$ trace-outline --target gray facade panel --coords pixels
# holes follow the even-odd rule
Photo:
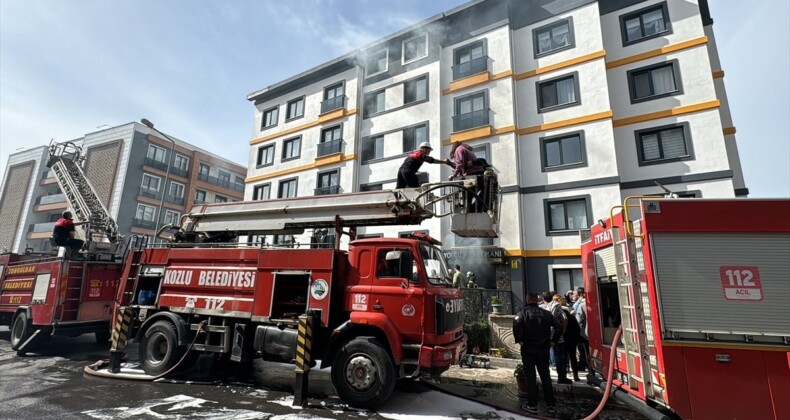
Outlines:
[[[694,182],[711,181],[721,179],[733,178],[733,170],[726,170],[721,171],[683,175],[654,179],[624,182],[620,184],[621,189],[628,189],[648,187],[652,187],[656,185],[655,183],[658,182],[664,185],[673,184]]]

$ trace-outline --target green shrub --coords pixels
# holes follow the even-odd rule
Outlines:
[[[463,325],[468,338],[467,347],[467,352],[471,354],[476,346],[481,353],[489,351],[491,346],[491,329],[487,322],[482,320]]]

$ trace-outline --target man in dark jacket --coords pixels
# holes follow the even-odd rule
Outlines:
[[[419,169],[424,162],[431,163],[439,163],[450,164],[448,160],[433,159],[429,154],[433,150],[429,142],[421,142],[419,149],[409,153],[399,169],[397,176],[396,188],[400,189],[405,187],[416,188],[420,187],[419,181],[416,174]]]
[[[537,306],[542,298],[539,293],[529,292],[527,296],[527,303],[515,316],[513,327],[515,341],[521,346],[521,352],[522,362],[528,385],[528,400],[521,408],[531,413],[537,413],[537,393],[536,370],[540,377],[547,409],[550,413],[556,410],[556,403],[553,391],[553,387],[549,370],[549,350],[559,339],[562,333],[562,326],[550,312]]]
[[[71,211],[64,211],[61,218],[55,222],[52,236],[56,244],[60,246],[71,248],[72,252],[79,252],[84,244],[84,241],[76,238],[75,226],[83,224],[85,222],[73,222]]]

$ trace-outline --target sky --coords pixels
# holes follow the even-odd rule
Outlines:
[[[338,57],[407,26],[462,4],[463,0],[303,0],[299,1],[255,0],[213,1],[203,0],[0,0],[0,174],[4,174],[9,154],[54,141],[69,141],[100,129],[148,118],[161,131],[246,166],[253,129],[253,104],[245,99],[248,94]],[[709,0],[716,36],[745,179],[751,197],[790,197],[790,25],[790,2],[773,0]]]

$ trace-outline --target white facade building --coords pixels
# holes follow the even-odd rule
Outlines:
[[[404,156],[423,140],[433,144],[435,158],[445,158],[454,142],[466,142],[498,169],[503,193],[499,238],[492,240],[471,241],[453,237],[445,220],[431,220],[418,227],[363,228],[361,235],[397,235],[418,229],[442,239],[448,256],[465,270],[474,271],[482,287],[512,288],[517,302],[525,291],[566,290],[581,285],[579,229],[587,228],[627,196],[662,193],[659,183],[684,196],[731,197],[747,195],[738,154],[709,12],[706,0],[684,2],[621,0],[604,1],[476,0],[426,20],[337,59],[249,95],[256,108],[245,199],[275,199],[280,197],[343,193],[393,187]],[[421,169],[433,182],[448,178],[449,166],[424,164]],[[295,241],[309,242],[309,233]]]

